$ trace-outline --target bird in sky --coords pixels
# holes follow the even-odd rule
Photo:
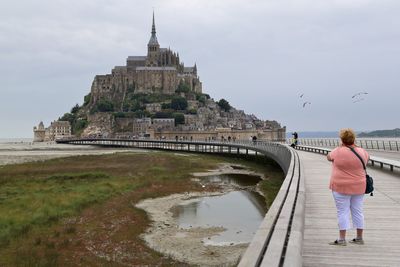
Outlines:
[[[303,103],[303,107],[304,109],[306,105],[309,104],[310,106],[311,102],[307,101]]]
[[[351,97],[353,98],[357,97],[361,95],[366,95],[369,93],[367,92],[360,92],[355,94]]]
[[[305,95],[303,94],[301,94],[300,97],[301,98]]]

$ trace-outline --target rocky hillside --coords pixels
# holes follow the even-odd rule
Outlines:
[[[91,94],[85,95],[83,105],[76,104],[69,113],[65,113],[59,120],[66,120],[71,122],[73,134],[77,136],[105,136],[112,137],[124,135],[129,135],[132,130],[134,118],[174,118],[175,122],[176,130],[186,131],[193,130],[209,130],[217,128],[247,129],[280,128],[280,124],[275,121],[263,121],[252,115],[245,114],[243,110],[238,110],[232,107],[227,100],[223,99],[215,101],[207,94],[191,92],[185,84],[180,84],[175,93],[171,95],[159,94],[135,94],[133,89],[129,90],[123,98],[119,97],[97,100],[95,104],[91,99]]]

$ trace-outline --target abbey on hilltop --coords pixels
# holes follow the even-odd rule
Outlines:
[[[147,46],[147,56],[128,56],[125,66],[115,66],[109,74],[95,76],[92,84],[90,93],[84,97],[83,105],[76,104],[70,112],[66,113],[58,120],[65,128],[68,122],[73,136],[93,137],[142,138],[142,137],[175,139],[176,138],[202,140],[218,140],[222,139],[233,140],[248,139],[256,137],[261,140],[284,140],[286,128],[281,126],[276,120],[260,120],[254,115],[247,114],[242,110],[238,110],[231,106],[225,98],[217,101],[202,91],[202,84],[199,78],[196,64],[191,67],[185,67],[178,54],[168,48],[161,48],[157,39],[154,12],[153,12],[151,36]],[[43,124],[34,129],[35,141],[46,140],[46,133]],[[71,134],[62,132],[57,128],[54,132],[49,130],[48,136],[52,138],[65,137]]]
[[[197,68],[196,64],[192,67],[187,67],[180,61],[179,54],[168,48],[161,48],[157,40],[154,13],[153,18],[151,36],[147,46],[147,56],[129,56],[126,62],[126,66],[115,66],[111,74],[103,75],[97,75],[94,80],[92,86],[92,102],[95,103],[101,98],[107,98],[111,95],[115,96],[119,95],[122,102],[126,92],[130,90],[137,94],[143,93],[148,94],[158,93],[171,95],[174,94],[179,84],[184,83],[188,85],[191,91],[198,93],[202,93],[202,85],[197,74]]]

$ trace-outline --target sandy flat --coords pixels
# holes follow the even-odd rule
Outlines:
[[[47,142],[39,143],[14,142],[12,143],[0,143],[0,165],[15,164],[27,162],[40,161],[56,158],[67,157],[81,155],[93,155],[110,154],[118,152],[123,152],[144,151],[142,150],[127,148],[105,148],[94,146],[75,145],[59,144],[53,142],[45,143]]]

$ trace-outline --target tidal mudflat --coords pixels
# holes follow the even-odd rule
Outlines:
[[[42,266],[102,266],[106,265],[119,266],[161,265],[182,266],[193,265],[188,261],[183,261],[169,254],[154,250],[143,237],[155,222],[145,211],[134,206],[145,199],[154,199],[179,195],[197,194],[207,197],[214,195],[221,195],[230,190],[213,183],[204,184],[201,176],[197,177],[192,173],[206,173],[210,176],[209,170],[218,170],[222,166],[242,165],[264,175],[264,179],[258,189],[265,192],[267,206],[278,190],[282,181],[282,174],[272,162],[260,164],[240,159],[209,155],[183,154],[141,151],[116,153],[110,149],[105,155],[84,155],[65,157],[0,166],[0,265],[5,266],[33,265]],[[23,160],[18,162],[26,161],[24,152],[43,154],[54,152],[51,148],[46,148],[27,151],[21,148],[8,150],[12,153],[21,153]],[[241,243],[227,247],[223,253],[228,254],[243,250],[246,245]],[[83,147],[78,153],[96,153],[96,148]],[[213,258],[215,251],[207,250],[209,254],[202,255]],[[29,161],[38,159],[28,154]],[[222,228],[215,227],[215,233],[221,232]],[[1,153],[7,154],[4,148]]]
[[[39,143],[27,142],[7,142],[5,143],[0,143],[0,165],[14,164],[27,162],[48,160],[49,159],[82,155],[91,155],[110,154],[123,151],[127,151],[128,149],[122,148],[101,148],[94,146],[85,146],[61,144],[57,144],[53,142],[43,142]]]

